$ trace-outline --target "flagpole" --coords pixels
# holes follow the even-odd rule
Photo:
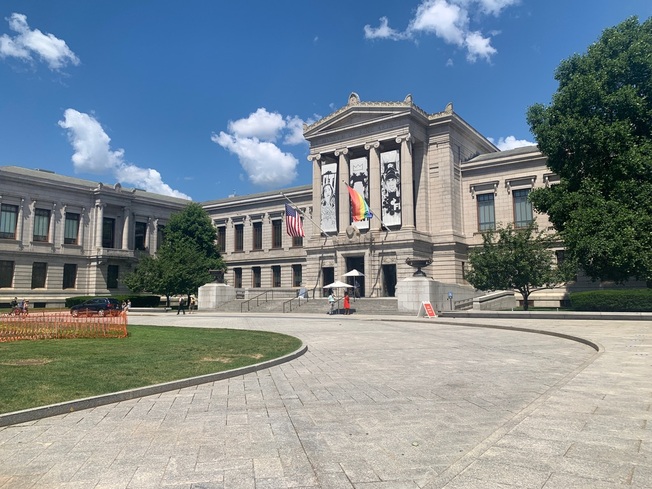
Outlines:
[[[390,233],[391,231],[388,227],[382,220],[380,216],[381,215],[377,213],[367,204],[368,207],[372,214],[372,217],[376,217],[380,222],[382,226],[387,233]],[[346,181],[342,180],[342,184],[343,182],[347,187],[352,188]],[[361,197],[364,199],[364,196]]]
[[[299,213],[310,221],[314,225],[327,237],[333,237],[328,233],[323,230],[318,224],[305,213],[299,209],[299,207],[289,198],[281,191],[282,192],[279,192]]]

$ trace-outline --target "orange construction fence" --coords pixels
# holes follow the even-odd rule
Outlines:
[[[57,339],[70,338],[121,338],[127,336],[127,313],[123,312],[115,316],[104,316],[74,317],[68,312],[56,312],[50,313],[42,312],[16,316],[6,315],[0,316],[0,342],[7,342],[21,340]]]

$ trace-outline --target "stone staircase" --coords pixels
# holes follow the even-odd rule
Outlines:
[[[222,304],[215,310],[219,312],[242,313],[240,312],[291,314],[326,314],[329,309],[327,298],[303,299],[294,298],[290,301],[286,299],[275,299],[264,302],[254,299],[249,301],[238,299]],[[411,313],[398,312],[398,302],[396,298],[362,298],[355,300],[351,299],[351,314],[378,315],[414,315]],[[343,313],[343,307],[341,299],[339,305],[339,313]]]

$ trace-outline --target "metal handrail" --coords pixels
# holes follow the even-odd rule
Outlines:
[[[298,305],[300,306],[302,302],[302,300],[308,302],[309,298],[308,297],[309,294],[306,292],[304,296],[302,297],[299,295],[296,297],[291,298],[287,300],[282,303],[283,309],[283,313],[287,312],[286,311],[286,305],[287,303],[289,309],[288,312],[292,312],[292,301],[298,300]],[[296,294],[299,294],[298,290]]]
[[[260,304],[260,297],[265,296],[265,303],[269,300],[267,296],[268,292],[272,294],[272,300],[273,298],[273,290],[269,291],[270,290],[263,292],[262,293],[248,299],[241,303],[241,312],[245,312],[243,310],[245,303],[247,306],[247,312],[251,311],[250,310],[250,304],[255,298],[257,308]]]

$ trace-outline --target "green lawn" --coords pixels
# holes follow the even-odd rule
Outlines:
[[[222,329],[182,328],[128,325],[128,338],[106,339],[77,339],[26,341],[0,343],[0,414],[40,406],[232,369],[279,357],[296,350],[302,343],[297,338],[275,333]]]

